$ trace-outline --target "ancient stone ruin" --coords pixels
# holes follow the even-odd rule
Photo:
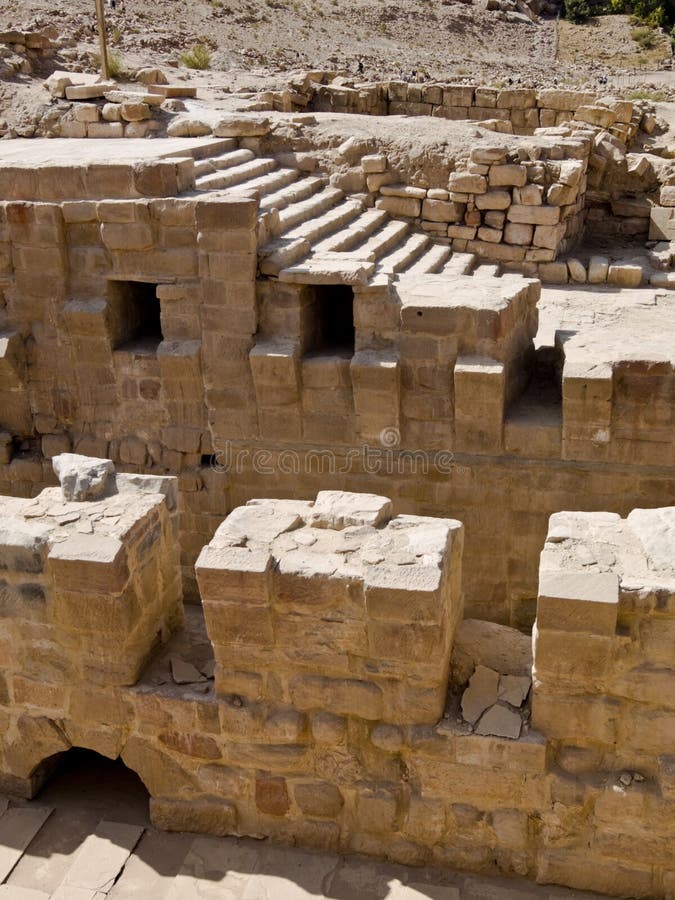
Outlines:
[[[195,106],[175,114],[165,140],[145,141],[172,86],[148,83],[142,99],[57,72],[49,87],[63,106],[64,137],[123,136],[123,141],[6,141],[0,152],[0,790],[33,797],[69,747],[87,748],[124,761],[148,787],[153,821],[164,829],[259,836],[307,847],[510,875],[618,895],[665,898],[675,893],[675,504],[674,237],[675,175],[650,142],[661,126],[649,103],[579,92],[400,83],[346,87],[308,76],[257,99],[257,112],[210,115]],[[440,143],[415,156],[410,141],[421,118],[437,127]]]

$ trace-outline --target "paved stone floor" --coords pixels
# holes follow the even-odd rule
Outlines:
[[[98,140],[82,139],[20,139],[0,142],[0,166],[9,165],[31,168],[53,165],[75,165],[87,163],[107,162],[114,163],[139,161],[170,156],[188,155],[193,151],[209,145],[218,146],[223,139],[205,138],[167,138],[159,140],[137,139],[102,139]]]
[[[338,900],[554,900],[577,900],[599,896],[535,884],[522,880],[497,879],[425,869],[412,869],[359,857],[304,851],[249,839],[220,838],[157,832],[149,823],[147,793],[136,776],[118,763],[110,763],[93,754],[70,752],[67,763],[32,803],[9,803],[0,797],[0,900],[174,900],[301,900],[305,898],[334,898]]]

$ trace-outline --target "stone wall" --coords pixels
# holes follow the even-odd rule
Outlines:
[[[314,80],[314,76],[325,77],[322,73],[308,73],[305,77],[292,82],[290,92],[280,97],[289,109],[308,109],[318,111],[377,115],[431,116],[441,118],[479,122],[485,127],[514,134],[532,135],[537,128],[559,126],[573,119],[601,124],[626,143],[644,119],[648,127],[650,112],[639,104],[622,101],[612,97],[600,97],[596,93],[553,88],[540,90],[514,87],[495,88],[468,84],[420,83],[397,81],[359,84],[322,83]]]
[[[625,523],[614,516],[571,514],[553,518],[542,564],[537,630],[534,637],[534,698],[530,713],[528,639],[512,629],[467,619],[455,629],[447,699],[441,717],[411,719],[412,706],[372,708],[373,677],[399,682],[402,660],[409,660],[406,676],[420,670],[421,615],[454,603],[461,562],[458,524],[407,518],[375,521],[385,508],[369,499],[337,494],[312,503],[261,503],[236,512],[204,554],[202,572],[207,630],[200,609],[189,609],[185,624],[134,685],[64,684],[69,677],[34,654],[32,664],[42,665],[40,691],[24,696],[25,664],[16,641],[3,643],[7,688],[0,706],[0,761],[3,788],[31,795],[48,774],[54,757],[76,745],[121,758],[142,777],[151,795],[151,814],[158,827],[222,834],[252,834],[325,850],[361,852],[416,865],[424,863],[533,877],[540,881],[636,897],[667,897],[675,885],[671,854],[673,817],[671,601],[673,526],[672,509],[633,513]],[[384,619],[411,636],[381,646],[377,668],[358,670],[327,689],[295,694],[258,647],[261,630],[250,618],[260,597],[261,569],[255,563],[265,544],[284,570],[289,554],[304,554],[313,536],[341,544],[345,574],[355,566],[348,597],[332,589],[348,583],[328,572],[320,554],[278,577],[270,629],[279,636],[312,620],[331,625],[333,640],[346,611],[362,608],[364,628]],[[393,552],[414,554],[413,570],[439,566],[449,574],[440,593],[399,591],[396,578],[370,598],[358,571],[376,576],[382,565],[376,549],[395,535],[406,536]],[[332,667],[337,647],[316,637],[285,648],[292,667],[309,674]],[[504,710],[522,721],[510,739],[482,718],[476,728],[468,724],[485,708]],[[233,590],[248,615],[235,635],[231,628]],[[247,669],[225,672],[232,664],[218,648],[225,639]],[[10,627],[22,622],[22,606],[5,609]],[[434,531],[439,557],[427,559],[429,527]],[[344,650],[353,653],[356,620],[352,618]],[[32,506],[6,500],[24,520]],[[66,503],[66,519],[76,510],[85,517],[84,504]],[[495,681],[477,693],[476,677]],[[214,667],[210,639],[215,643],[216,691],[211,681]],[[17,568],[11,556],[7,566],[13,580]],[[440,657],[433,677],[446,671]],[[406,571],[411,563],[399,558],[397,568]],[[292,586],[287,600],[276,593]],[[618,569],[623,585],[617,602]],[[24,643],[34,638],[24,626]]]
[[[561,508],[607,509],[624,514],[635,505],[656,505],[675,496],[671,461],[673,369],[668,362],[645,366],[587,358],[583,340],[566,334],[558,342],[557,397],[528,405],[524,391],[537,366],[532,340],[536,330],[537,282],[512,275],[490,280],[458,275],[451,281],[430,276],[346,288],[353,293],[354,348],[315,348],[321,298],[315,286],[256,278],[257,203],[252,199],[204,195],[100,200],[101,191],[165,193],[194,178],[192,160],[169,159],[138,166],[84,166],[67,170],[2,170],[2,185],[20,195],[51,191],[51,200],[3,202],[0,339],[0,490],[28,498],[53,481],[50,457],[71,450],[107,458],[129,471],[177,475],[179,482],[182,563],[187,593],[197,600],[193,563],[230,508],[255,496],[306,497],[326,488],[391,494],[405,513],[446,516],[452,510],[466,523],[467,609],[475,615],[528,627],[533,622],[536,578],[535,554],[545,534],[547,516]],[[128,331],[146,307],[153,311],[139,332]],[[56,202],[58,190],[88,198]]]
[[[555,143],[542,138],[533,146],[516,149],[498,145],[472,150],[468,161],[450,173],[446,189],[425,188],[395,183],[396,175],[388,170],[386,157],[379,155],[364,157],[363,164],[369,190],[376,194],[375,206],[397,216],[417,220],[423,230],[442,240],[447,238],[455,251],[473,253],[481,259],[536,273],[539,263],[550,262],[577,242],[583,230],[588,165],[592,147],[592,137],[578,132],[559,136]]]

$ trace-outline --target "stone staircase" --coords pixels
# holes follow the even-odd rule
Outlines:
[[[274,158],[258,158],[251,150],[238,148],[233,139],[231,145],[219,148],[217,155],[198,160],[195,165],[197,190],[255,194],[260,204],[258,231],[259,274],[288,282],[383,285],[394,275],[471,274],[476,264],[475,255],[453,253],[449,247],[416,230],[409,222],[393,219],[383,210],[368,208],[359,195],[351,197],[330,184],[327,176],[302,173],[299,169],[281,166]]]

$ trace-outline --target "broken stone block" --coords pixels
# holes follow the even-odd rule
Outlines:
[[[531,686],[531,678],[527,676],[501,675],[499,683],[498,698],[512,706],[521,707],[527,696]]]
[[[463,718],[471,724],[475,724],[483,713],[498,700],[499,673],[479,664],[470,680],[469,685],[462,696],[461,705]]]
[[[372,494],[363,494],[335,491],[322,491],[318,494],[309,518],[309,523],[316,528],[329,528],[335,530],[340,530],[350,525],[369,525],[376,526],[392,517],[392,507],[391,502],[388,498]]]
[[[143,67],[136,72],[136,81],[145,84],[167,84],[168,80],[162,70],[156,67]]]
[[[171,673],[173,681],[177,684],[186,684],[202,682],[207,680],[207,676],[203,674],[192,664],[178,657],[171,657],[170,661]]]
[[[115,470],[112,460],[82,456],[70,453],[63,453],[53,458],[53,469],[59,479],[64,499],[68,501],[77,501],[90,500],[100,497],[109,490]]]
[[[476,728],[476,733],[484,735],[493,735],[501,737],[516,739],[520,737],[522,726],[522,720],[520,714],[511,709],[506,706],[499,704],[495,704],[482,716]]]

